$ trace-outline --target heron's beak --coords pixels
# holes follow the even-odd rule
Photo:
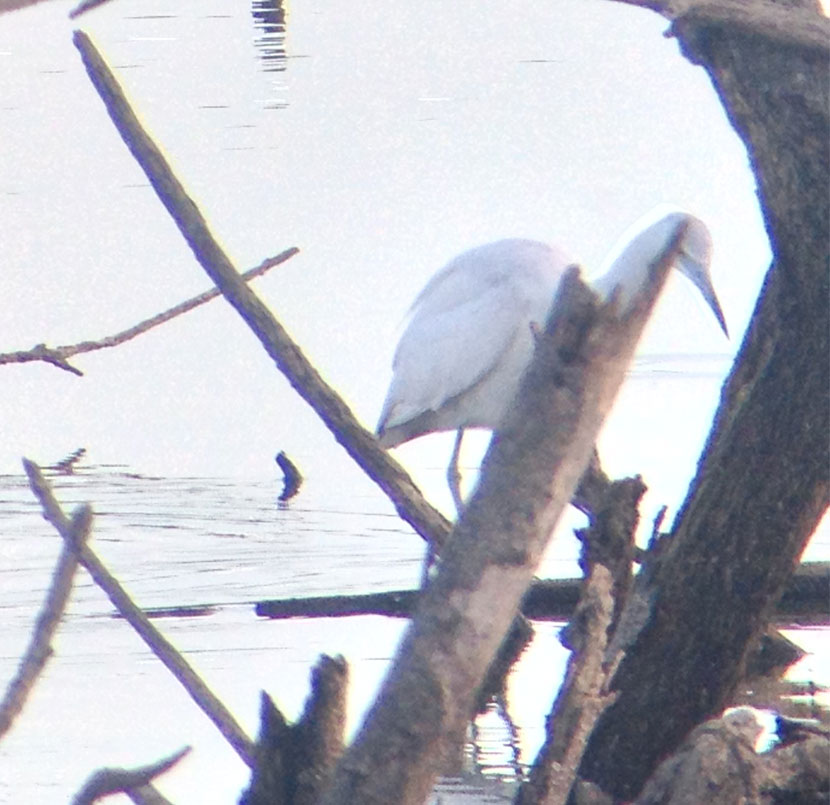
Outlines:
[[[723,313],[715,292],[708,269],[707,265],[683,250],[679,255],[677,266],[682,273],[689,278],[698,289],[706,302],[710,307],[725,335],[729,338],[728,330]]]

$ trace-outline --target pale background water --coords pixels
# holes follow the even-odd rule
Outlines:
[[[642,510],[646,528],[659,504],[678,505],[693,470],[723,381],[750,314],[770,256],[745,151],[727,122],[704,72],[686,63],[655,14],[597,0],[505,3],[488,10],[475,3],[294,3],[288,11],[284,61],[266,63],[250,7],[240,3],[121,0],[79,21],[112,66],[138,112],[240,270],[295,244],[302,253],[254,285],[310,358],[368,426],[373,427],[385,389],[398,325],[413,296],[432,272],[462,248],[510,235],[558,241],[591,271],[630,223],[659,202],[677,203],[707,220],[715,240],[714,280],[733,336],[729,343],[681,277],[671,281],[599,447],[612,474],[642,472],[651,490]],[[221,603],[210,617],[164,620],[161,625],[253,734],[261,687],[293,717],[305,697],[309,667],[320,652],[343,652],[352,664],[351,723],[356,724],[393,652],[403,624],[378,618],[280,622],[256,620],[249,604],[259,598],[402,587],[416,580],[422,545],[280,376],[234,312],[220,300],[114,350],[79,357],[82,379],[45,365],[0,366],[0,574],[0,685],[12,674],[60,547],[25,487],[19,456],[48,463],[83,445],[96,469],[58,484],[63,501],[91,500],[97,513],[94,545],[143,606]],[[0,16],[0,351],[80,341],[113,333],[207,288],[208,281],[115,132],[73,48],[67,2]],[[247,777],[241,762],[82,574],[52,660],[21,720],[0,746],[0,802],[62,803],[101,764],[142,763],[191,742],[197,751],[160,785],[176,802],[230,803]],[[553,625],[542,625],[530,654],[511,682],[511,704],[521,728],[523,762],[532,760],[564,656]],[[435,504],[449,510],[443,474],[451,439],[435,435],[396,451]],[[285,449],[308,479],[289,510],[276,509],[275,451]],[[572,514],[561,528],[539,574],[566,576],[576,573]],[[799,669],[800,678],[825,678],[810,657]],[[825,532],[810,547],[810,558],[828,558]],[[798,639],[816,649],[826,633],[800,630]],[[464,456],[474,468],[487,438],[480,437]]]

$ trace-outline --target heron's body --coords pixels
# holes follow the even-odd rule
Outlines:
[[[511,239],[480,246],[458,256],[436,274],[417,297],[411,309],[409,322],[400,340],[393,363],[394,374],[380,418],[378,431],[382,447],[391,447],[428,432],[473,427],[495,428],[501,422],[533,353],[532,321],[543,324],[558,284],[569,261],[559,249],[531,240]]]
[[[498,429],[515,396],[521,378],[533,355],[533,326],[543,327],[560,281],[571,261],[561,250],[537,241],[516,239],[494,242],[462,253],[434,275],[416,299],[394,357],[392,381],[381,413],[377,431],[381,446],[393,447],[426,433],[475,427]],[[685,227],[675,267],[696,285],[712,309],[725,333],[727,328],[709,277],[711,241],[706,225],[687,213],[660,209],[638,222],[607,260],[602,275],[593,283],[596,291],[607,298],[617,288],[623,308],[646,279],[651,265],[664,251],[681,224]]]

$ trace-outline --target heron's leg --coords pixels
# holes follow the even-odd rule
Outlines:
[[[447,480],[452,495],[458,517],[463,509],[463,502],[460,489],[461,477],[459,466],[460,450],[463,437],[463,428],[459,428],[457,432],[455,443],[447,472]]]
[[[434,546],[432,542],[428,542],[421,568],[421,572],[419,585],[421,590],[425,590],[429,582],[430,577],[430,573],[436,561],[436,555]]]

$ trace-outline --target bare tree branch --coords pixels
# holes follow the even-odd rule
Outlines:
[[[423,593],[417,611],[366,721],[338,766],[334,782],[323,801],[327,805],[424,802],[447,752],[466,727],[480,683],[515,614],[560,514],[568,504],[593,452],[596,436],[621,383],[643,327],[683,235],[682,225],[652,269],[650,281],[637,295],[633,308],[621,316],[615,300],[601,306],[593,293],[579,281],[575,267],[565,274],[535,355],[502,430],[496,433],[483,463],[480,482],[446,546],[436,576]],[[514,480],[520,472],[524,484],[517,491]]]
[[[76,555],[69,543],[81,545],[87,540],[91,523],[91,511],[88,506],[81,506],[74,511],[71,520],[64,523],[68,537],[61,550],[48,592],[36,621],[30,642],[20,662],[17,673],[10,683],[0,706],[0,737],[7,732],[16,717],[21,711],[35,682],[52,654],[51,641],[66,607],[78,562]]]
[[[191,747],[185,747],[172,755],[150,764],[132,769],[122,768],[104,768],[97,771],[85,782],[82,788],[73,799],[71,805],[88,805],[106,796],[117,793],[129,793],[134,789],[140,789],[149,785],[151,781],[174,766],[191,751]],[[137,801],[149,802],[146,795]],[[156,803],[167,802],[167,800],[155,798]]]
[[[43,1],[44,0],[0,0],[0,14],[12,11],[19,10]]]
[[[608,683],[617,664],[605,660],[608,632],[614,612],[615,600],[612,593],[615,581],[609,569],[598,563],[591,566],[574,618],[580,625],[580,638],[569,659],[563,683],[547,721],[547,738],[533,766],[529,779],[521,788],[515,801],[519,805],[564,805],[568,800],[588,737],[598,716],[615,698],[608,691]]]
[[[251,766],[253,762],[253,743],[224,704],[213,694],[190,665],[167,639],[155,628],[144,613],[134,604],[125,590],[107,570],[94,552],[87,545],[72,541],[73,534],[69,530],[67,520],[39,468],[34,462],[24,459],[23,463],[32,489],[40,502],[46,519],[53,524],[65,541],[77,555],[78,560],[87,570],[98,585],[106,594],[117,609],[161,661],[183,686],[190,696],[214,724],[246,764]]]
[[[245,283],[212,235],[201,213],[174,175],[163,155],[144,130],[128,103],[112,73],[87,36],[82,31],[75,31],[74,40],[92,81],[124,141],[148,177],[158,196],[173,218],[202,267],[255,334],[267,352],[295,389],[315,411],[339,442],[366,473],[389,496],[399,513],[423,538],[440,546],[450,531],[450,523],[428,503],[402,467],[378,445],[374,436],[361,425],[336,391],[328,386],[268,308]]]
[[[67,359],[75,355],[120,345],[169,320],[208,302],[222,294],[218,288],[213,288],[118,333],[95,341],[87,341],[76,344],[52,348],[40,343],[30,350],[7,353],[0,353],[0,365],[12,363],[23,363],[37,361],[44,361],[82,377],[83,372],[69,364]],[[259,265],[243,274],[241,279],[248,281],[263,274],[275,266],[284,262],[300,251],[295,246],[273,257],[266,259]]]
[[[698,25],[724,25],[753,34],[758,34],[784,45],[792,45],[825,53],[830,52],[830,21],[821,13],[818,5],[812,10],[766,0],[615,0],[623,3],[652,10],[674,21],[681,21]]]
[[[69,19],[74,19],[89,11],[94,9],[110,1],[108,0],[82,0],[69,14]]]

